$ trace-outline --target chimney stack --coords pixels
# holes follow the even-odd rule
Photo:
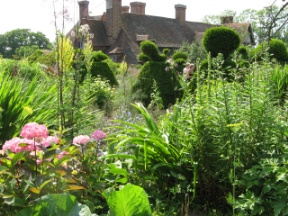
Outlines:
[[[233,16],[222,16],[224,17],[220,17],[220,20],[222,25],[225,24],[233,23]]]
[[[110,44],[114,43],[117,38],[120,31],[121,20],[122,6],[122,0],[106,0],[106,23],[107,35],[109,38],[109,40]]]
[[[129,13],[129,11],[130,7],[128,6],[122,6],[122,13]]]
[[[138,2],[131,2],[130,4],[131,8],[131,12],[132,14],[145,15],[145,9],[146,3]]]
[[[181,4],[177,4],[176,6],[175,4],[176,19],[178,21],[181,23],[184,23],[186,20],[186,6]]]
[[[88,9],[89,1],[85,0],[81,1],[78,1],[79,7],[79,16],[80,22],[82,25],[82,20],[85,19],[87,19],[89,16],[89,11]]]

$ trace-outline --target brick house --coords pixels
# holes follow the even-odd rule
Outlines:
[[[106,0],[106,10],[101,16],[89,16],[89,1],[83,0],[78,2],[79,6],[79,20],[75,27],[66,35],[71,38],[75,45],[76,40],[71,35],[71,31],[80,25],[88,24],[90,28],[90,32],[93,36],[92,42],[94,50],[101,50],[112,58],[115,62],[121,62],[125,58],[128,64],[138,64],[137,58],[140,51],[140,42],[148,39],[155,42],[161,52],[165,48],[169,48],[171,51],[179,49],[184,42],[191,43],[196,40],[201,40],[206,29],[215,26],[210,24],[198,22],[191,22],[186,20],[186,6],[181,4],[175,4],[175,19],[148,15],[145,14],[145,9],[146,3],[138,2],[131,2],[130,6],[122,6],[122,0]],[[250,23],[233,23],[233,17],[222,17],[222,24],[232,28],[240,33],[243,44],[247,44],[254,45],[254,41],[252,29]]]

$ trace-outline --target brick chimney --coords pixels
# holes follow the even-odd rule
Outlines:
[[[117,38],[120,31],[121,20],[122,4],[122,0],[106,0],[106,31],[108,38],[110,44],[113,44]]]
[[[129,13],[130,7],[128,6],[122,6],[122,13]]]
[[[81,0],[83,1],[78,1],[79,7],[79,18],[82,25],[83,21],[82,23],[83,19],[87,19],[89,16],[89,11],[88,9],[89,1],[85,0]]]
[[[146,3],[138,2],[131,2],[130,4],[131,8],[131,12],[132,14],[145,15],[145,11]]]
[[[180,23],[184,23],[186,20],[186,6],[181,4],[176,4],[175,7],[176,16],[176,20],[180,22]]]
[[[222,25],[225,24],[233,23],[233,16],[222,16],[224,17],[220,17],[220,20]]]

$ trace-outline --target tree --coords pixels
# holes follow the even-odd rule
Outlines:
[[[48,38],[42,33],[40,32],[32,32],[28,29],[18,29],[10,31],[2,35],[0,35],[0,54],[3,55],[3,58],[13,58],[13,55],[15,55],[17,49],[23,46],[29,47],[30,46],[38,46],[40,50],[41,49],[51,49],[52,45]]]
[[[235,17],[236,13],[235,11],[231,10],[225,10],[219,15],[208,15],[204,16],[203,20],[202,21],[206,23],[218,25],[219,24],[221,24],[221,17],[226,16],[230,16]]]
[[[271,38],[276,38],[276,37],[280,39],[283,34],[281,34],[281,30],[284,30],[288,21],[288,2],[284,3],[283,5],[279,7],[275,5],[275,0],[272,5],[269,6],[258,12],[260,20],[259,18],[260,23],[259,23],[262,30],[262,35],[261,35],[265,40],[270,41]],[[286,31],[287,33],[287,28]]]
[[[214,24],[220,24],[220,17],[225,15],[233,16],[234,23],[235,22],[245,23],[248,22],[251,24],[254,34],[255,39],[256,39],[258,44],[259,44],[265,41],[269,41],[272,38],[276,38],[281,39],[284,43],[288,43],[288,28],[287,24],[288,20],[288,3],[286,0],[282,0],[283,4],[280,3],[276,0],[274,0],[272,4],[258,11],[253,9],[247,9],[243,11],[238,15],[236,15],[236,12],[227,10],[222,12],[220,15],[209,15],[204,17],[203,21],[207,23]]]

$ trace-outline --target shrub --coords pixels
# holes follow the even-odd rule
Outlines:
[[[251,52],[251,57],[257,61],[260,61],[264,59],[266,56],[269,60],[275,59],[280,63],[282,64],[286,62],[287,62],[288,58],[287,48],[286,47],[283,41],[282,41],[278,39],[271,39],[270,43],[269,43],[266,41],[260,44],[254,49]]]
[[[172,56],[172,58],[174,61],[178,59],[184,59],[186,62],[187,58],[187,54],[185,53],[180,51],[176,51]]]
[[[90,88],[92,92],[91,95],[91,99],[93,96],[93,100],[92,101],[101,109],[105,109],[107,115],[110,114],[111,108],[111,106],[109,106],[111,102],[114,98],[115,92],[114,94],[114,89],[110,87],[109,83],[110,82],[106,80],[104,81],[99,78],[96,78],[91,84]]]
[[[164,54],[159,54],[159,51],[157,46],[152,41],[148,40],[141,42],[140,46],[141,52],[138,57],[138,60],[144,63],[148,61],[163,62],[164,62],[167,60],[167,56]]]
[[[159,55],[159,51],[157,46],[152,41],[148,40],[141,42],[140,46],[140,50],[146,55],[149,56],[149,57],[152,61],[156,59],[157,59],[158,55]]]
[[[92,58],[94,62],[100,62],[109,58],[106,54],[101,51],[94,51],[93,53],[93,57]]]
[[[185,64],[187,60],[187,54],[183,52],[179,51],[176,51],[172,56],[173,61],[177,64],[174,66],[176,71],[181,73],[182,75],[182,72],[185,66]]]
[[[236,50],[238,55],[239,55],[241,59],[243,59],[247,60],[249,57],[249,52],[246,46],[240,45],[242,46],[239,46],[237,50]]]
[[[163,54],[166,56],[168,56],[170,53],[171,52],[170,49],[166,48],[163,49]]]
[[[204,35],[203,40],[203,44],[207,52],[210,52],[212,57],[217,57],[218,53],[222,53],[223,54],[225,59],[239,47],[240,43],[240,37],[238,33],[234,30],[230,28],[222,26],[220,27],[213,27],[207,30]]]
[[[163,102],[163,107],[166,108],[170,105],[175,103],[177,98],[181,98],[182,96],[181,86],[176,73],[172,70],[166,70],[166,66],[164,63],[156,62],[146,62],[143,67],[137,78],[136,83],[132,86],[133,98],[142,102],[146,108],[150,104],[151,100],[151,95],[153,92],[153,84],[154,80],[156,81],[160,97],[162,98]]]
[[[278,39],[271,39],[269,46],[269,47],[268,51],[271,56],[271,58],[275,58],[279,63],[283,63],[287,62],[288,58],[288,56],[287,49],[283,41],[282,41]]]
[[[109,84],[112,86],[117,86],[118,84],[118,82],[113,72],[110,68],[108,64],[105,62],[95,62],[92,64],[91,73],[92,78],[95,78],[100,77],[109,81]]]
[[[106,61],[110,60],[109,59],[109,57],[101,51],[95,51],[93,52],[91,72],[91,77],[94,78],[100,77],[103,79],[108,80],[111,86],[117,86],[118,84],[118,82],[115,76],[115,75],[109,66],[109,65]],[[85,66],[81,60],[80,62],[80,72],[81,76],[80,81],[81,84],[84,80],[87,74],[87,70]]]
[[[140,53],[138,56],[138,61],[141,62],[145,63],[146,62],[151,60],[150,57],[143,53]]]

